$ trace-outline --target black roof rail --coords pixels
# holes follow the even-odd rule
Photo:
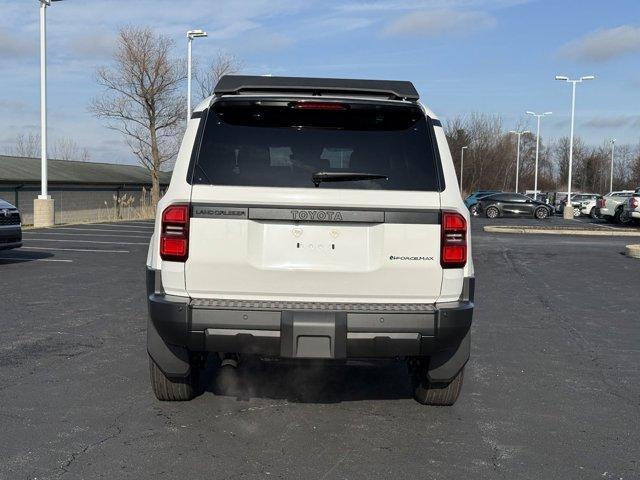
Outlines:
[[[331,94],[356,94],[383,95],[393,99],[401,99],[415,101],[419,100],[419,95],[413,84],[408,81],[320,78],[296,77],[283,77],[236,75],[224,75],[218,82],[214,90],[215,95],[237,94],[260,91],[291,93],[310,93],[314,95]]]

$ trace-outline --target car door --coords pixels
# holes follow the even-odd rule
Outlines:
[[[502,206],[502,210],[503,214],[509,216],[513,216],[519,214],[520,206],[515,195],[511,194],[503,194],[499,196],[499,200]]]

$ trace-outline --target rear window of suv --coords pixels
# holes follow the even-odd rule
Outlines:
[[[311,188],[315,188],[313,176],[317,172],[374,174],[388,178],[372,178],[335,182],[323,181],[318,188],[440,191],[442,184],[439,161],[428,119],[417,105],[407,106],[386,105],[379,103],[341,103],[321,101],[257,100],[230,100],[217,102],[209,109],[197,153],[192,160],[191,182],[195,184]]]

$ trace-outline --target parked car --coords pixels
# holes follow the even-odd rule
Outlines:
[[[571,197],[571,201],[573,209],[573,216],[578,217],[583,214],[582,210],[587,207],[591,203],[593,203],[592,207],[594,207],[600,194],[590,193],[574,193]],[[562,214],[567,203],[567,196],[566,192],[558,192],[556,195],[554,205],[556,213]]]
[[[597,200],[600,196],[599,194],[591,193],[580,193],[572,196],[572,205],[574,209],[574,217],[578,217],[581,215],[587,215],[591,216],[595,219],[596,209],[596,204]]]
[[[21,217],[17,208],[11,204],[1,199],[0,200],[0,250],[12,249],[22,247]]]
[[[197,107],[188,123],[169,186],[160,203],[147,259],[147,291],[150,318],[146,335],[152,389],[159,400],[190,400],[194,395],[206,355],[212,353],[222,359],[222,371],[230,373],[245,356],[299,359],[343,359],[367,357],[405,358],[411,370],[416,401],[424,404],[453,405],[459,394],[469,353],[475,275],[470,250],[469,215],[459,191],[453,163],[441,123],[433,113],[418,102],[418,94],[411,82],[389,81],[241,76],[222,76],[211,96]]]
[[[628,217],[624,215],[624,206],[632,196],[634,192],[633,190],[624,190],[620,191],[616,191],[610,192],[603,196],[600,202],[599,211],[602,218],[609,222],[622,223],[628,223]]]
[[[478,215],[484,215],[491,219],[504,216],[531,216],[538,219],[544,219],[553,215],[554,211],[552,206],[540,201],[534,200],[528,196],[517,193],[500,193],[485,197],[478,202]]]
[[[623,215],[632,220],[640,221],[640,188],[638,188],[628,200],[624,207]]]
[[[485,197],[496,193],[500,193],[500,191],[490,190],[478,190],[469,195],[465,200],[465,204],[469,210],[472,215],[476,215],[477,204],[480,199]]]

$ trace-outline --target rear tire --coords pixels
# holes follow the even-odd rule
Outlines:
[[[163,401],[187,401],[193,399],[197,390],[198,379],[199,373],[197,369],[193,367],[190,368],[190,372],[185,378],[172,378],[166,376],[149,355],[149,369],[152,388],[157,399]]]
[[[535,218],[540,220],[545,219],[549,216],[549,213],[547,209],[543,207],[538,207],[534,212],[534,214]]]
[[[492,219],[493,219],[497,218],[499,214],[499,210],[495,207],[491,206],[493,207],[488,207],[486,210],[486,217]]]
[[[428,380],[427,375],[427,369],[425,365],[422,365],[413,372],[413,387],[414,399],[419,403],[424,405],[441,406],[450,406],[454,405],[458,398],[463,384],[464,374],[464,366],[449,383],[433,383]]]

